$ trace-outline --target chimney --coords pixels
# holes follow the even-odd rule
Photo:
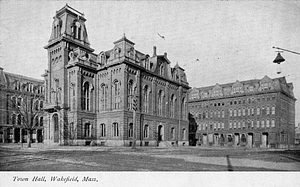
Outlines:
[[[167,57],[167,53],[165,51],[164,56],[166,59]]]
[[[156,46],[153,46],[153,56],[157,56],[156,51]]]

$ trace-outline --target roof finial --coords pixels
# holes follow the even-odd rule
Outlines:
[[[125,33],[123,33],[123,38],[126,39]]]

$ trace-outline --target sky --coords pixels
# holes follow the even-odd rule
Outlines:
[[[300,99],[300,55],[287,52],[281,53],[286,61],[282,65],[281,75],[276,73],[277,66],[273,62],[277,54],[273,46],[300,52],[300,2],[294,1],[194,1],[125,1],[121,2],[111,1],[0,1],[0,65],[5,71],[41,79],[41,76],[47,68],[47,51],[43,48],[47,43],[50,37],[54,13],[66,4],[84,13],[89,40],[96,54],[103,51],[113,48],[113,42],[119,39],[125,34],[127,38],[135,43],[135,49],[149,55],[153,55],[153,46],[157,46],[157,54],[163,54],[167,52],[172,67],[177,63],[185,69],[190,86],[195,87],[211,86],[217,83],[222,84],[253,79],[261,79],[266,75],[272,78],[285,76],[288,82],[292,82],[294,86],[294,93],[296,98]],[[300,121],[300,105],[297,99],[296,104],[296,126]],[[161,38],[158,33],[166,38]]]

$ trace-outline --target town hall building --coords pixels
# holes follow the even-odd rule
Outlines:
[[[46,112],[44,116],[44,142],[48,144],[75,145],[131,146],[135,141],[137,146],[178,146],[188,145],[188,93],[189,87],[184,69],[177,64],[172,68],[166,53],[158,55],[154,46],[152,55],[145,54],[135,49],[134,43],[124,36],[115,42],[112,49],[95,54],[89,43],[84,15],[67,5],[55,13],[50,39],[45,48],[48,53],[48,68],[43,76],[45,80],[45,101],[44,108]]]

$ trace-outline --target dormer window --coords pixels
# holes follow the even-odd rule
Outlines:
[[[269,88],[269,83],[262,83],[261,85],[261,89],[264,90],[268,90]]]
[[[233,93],[236,94],[242,93],[243,90],[242,87],[238,86],[240,87],[233,87]]]
[[[164,67],[162,63],[159,70],[161,76],[164,76]]]

